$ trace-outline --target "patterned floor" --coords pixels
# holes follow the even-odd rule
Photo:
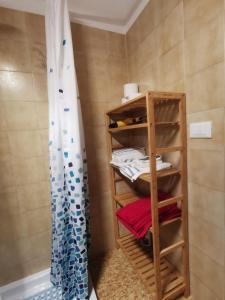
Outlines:
[[[99,300],[152,300],[152,296],[147,293],[142,283],[139,279],[134,273],[132,268],[127,260],[121,250],[115,250],[104,257],[92,262],[91,268],[91,272],[93,283],[97,296]]]
[[[25,299],[26,300],[62,300],[62,298],[61,289],[58,289],[54,287],[50,288],[40,293],[35,295],[35,296]]]

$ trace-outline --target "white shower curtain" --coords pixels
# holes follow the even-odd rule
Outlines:
[[[48,83],[49,113],[49,144],[50,166],[51,193],[52,215],[52,247],[51,280],[55,285],[62,288],[63,299],[68,300],[88,299],[87,247],[87,227],[88,219],[87,210],[88,206],[87,187],[86,157],[84,145],[83,133],[80,106],[77,87],[70,25],[68,9],[66,0],[46,0],[46,15],[45,19],[46,29],[47,59]]]

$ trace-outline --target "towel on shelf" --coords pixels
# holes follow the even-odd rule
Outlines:
[[[116,214],[120,222],[138,239],[143,238],[146,234],[149,229],[152,225],[151,206],[151,197],[144,197],[140,198],[134,202],[129,204],[122,208],[118,210]],[[159,208],[159,222],[167,221],[180,216],[182,211],[178,208],[176,204],[172,204],[164,207]],[[158,197],[159,201],[167,199],[171,197],[169,194],[163,192],[159,192]]]
[[[120,172],[130,180],[133,182],[134,181],[140,176],[143,174],[150,173],[150,166],[149,157],[145,155],[145,153],[144,148],[124,148],[122,149],[113,151],[112,156],[111,164],[119,168]],[[159,171],[164,169],[171,168],[172,164],[168,162],[164,162],[163,163],[161,155],[157,155],[156,160],[156,170]]]

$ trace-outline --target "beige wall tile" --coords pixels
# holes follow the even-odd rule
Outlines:
[[[207,188],[195,183],[189,183],[189,212],[191,216],[197,220],[199,219],[205,222],[211,223],[223,229],[225,220],[224,211],[224,193],[222,192]]]
[[[25,21],[25,13],[20,11],[13,10],[1,7],[0,10],[0,18],[1,22],[0,27],[0,33],[1,39],[7,39],[18,41],[22,41],[27,40],[26,30]]]
[[[159,48],[160,54],[163,54],[172,48],[183,40],[183,2],[181,1],[179,5],[177,5],[169,15],[164,20],[161,24],[159,28],[159,37],[160,35]]]
[[[140,44],[140,27],[139,20],[136,20],[135,22],[129,30],[127,34],[126,34],[127,52],[129,56],[134,54],[137,51],[138,47],[136,46]]]
[[[184,19],[185,25],[184,29],[185,31],[185,35],[188,35],[194,33],[205,26],[207,26],[207,23],[212,20],[217,16],[223,11],[223,7],[224,5],[223,0],[200,0],[196,1],[194,0],[184,0]]]
[[[139,81],[139,87],[141,92],[145,92],[147,90],[157,90],[159,85],[159,72],[158,61],[157,59],[152,62],[148,63],[144,66],[139,74],[139,78],[138,83]]]
[[[5,188],[1,189],[0,194],[0,216],[7,216],[13,214],[17,214],[20,210],[20,206],[18,198],[16,195],[16,188],[12,186],[13,187]]]
[[[40,129],[46,129],[48,128],[49,120],[48,122],[49,117],[48,104],[48,102],[39,102],[35,104],[38,125],[39,130]]]
[[[9,101],[13,100],[18,101],[33,101],[37,98],[36,97],[34,93],[34,87],[33,78],[31,73],[13,72],[1,71],[0,74],[0,87],[1,85],[0,94],[0,99],[3,100]]]
[[[14,175],[16,179],[16,184],[19,185],[25,185],[31,183],[37,183],[41,181],[45,180],[44,163],[44,157],[35,157],[27,159],[15,158],[14,158],[12,164],[13,162],[13,169]]]
[[[29,130],[38,128],[37,127],[37,117],[35,107],[35,103],[29,102],[24,102],[20,101],[16,102],[6,102],[5,100],[4,104],[5,116],[8,130],[24,130],[29,129]]]
[[[157,29],[155,29],[146,38],[139,46],[136,52],[137,54],[137,65],[140,70],[147,64],[151,62],[157,58],[158,54],[158,43],[159,45],[158,38],[158,33]]]
[[[0,158],[3,159],[7,158],[7,157],[10,153],[9,141],[8,139],[7,132],[0,132]]]
[[[108,50],[107,37],[107,32],[103,30],[98,29],[76,24],[74,25],[73,23],[72,28],[73,40],[75,47],[75,51],[82,52],[89,57],[96,57],[103,58],[107,57]]]
[[[224,67],[224,63],[222,62],[212,66],[190,77],[186,78],[187,102],[187,108],[189,113],[212,109],[222,107],[224,107],[225,101],[225,88],[223,82]]]
[[[94,102],[89,102],[88,105],[82,104],[81,102],[82,108],[82,110],[83,120],[85,124],[86,127],[86,125],[91,126],[101,126],[105,125],[105,114],[107,107],[107,102],[98,102],[92,103]]]
[[[45,27],[44,16],[28,13],[30,14],[26,14],[25,18],[26,24],[27,36],[30,41],[41,43],[45,43]]]
[[[45,44],[34,42],[35,43],[30,43],[30,50],[32,70],[35,73],[40,73],[45,75],[47,70],[46,51],[46,49]],[[45,79],[45,76],[44,77]]]
[[[223,299],[224,274],[223,267],[218,264],[196,248],[192,245],[191,244],[190,251],[190,264],[192,272],[196,277],[201,278],[201,282],[205,285],[211,290],[212,290],[219,299]]]
[[[0,131],[5,130],[6,130],[7,126],[5,116],[4,108],[4,104],[1,100],[0,103]]]
[[[0,189],[8,188],[9,187],[13,187],[15,184],[15,179],[13,171],[11,157],[9,156],[6,158],[1,158],[0,161],[0,172],[1,176],[0,185]]]
[[[26,158],[36,156],[40,156],[43,154],[42,149],[40,133],[37,131],[12,131],[8,133],[10,146],[11,154],[16,157]]]
[[[35,73],[34,75],[33,73],[34,83],[34,87],[36,98],[34,98],[38,101],[44,102],[43,101],[47,102],[48,100],[47,80],[47,78],[46,74],[39,74]]]
[[[109,56],[118,58],[123,59],[125,59],[126,53],[125,44],[125,40],[124,35],[115,33],[113,32],[107,32],[108,53]]]
[[[213,291],[212,291],[204,284],[202,282],[198,277],[191,273],[191,294],[193,298],[193,300],[196,299],[212,300],[211,299],[219,300],[220,298],[217,297]]]
[[[49,150],[48,139],[49,141],[49,130],[47,129],[43,129],[39,131],[40,136],[41,140],[42,153],[46,156],[48,156]]]
[[[216,109],[197,113],[189,114],[188,119],[188,123],[196,122],[211,121],[212,121],[213,130],[212,133],[212,138],[210,139],[195,139],[189,138],[189,142],[188,140],[190,150],[191,149],[200,149],[204,150],[208,149],[223,150],[224,148],[224,110],[225,109],[221,108],[220,109]],[[189,130],[189,125],[188,127],[188,132]]]
[[[159,80],[160,88],[171,83],[180,81],[184,76],[183,52],[183,47],[182,43],[181,43],[159,58]]]
[[[224,166],[224,151],[208,150],[196,150],[191,149],[189,157],[189,181],[220,191],[224,191],[224,168],[220,166]],[[219,177],[218,175],[219,172]]]
[[[32,184],[20,186],[17,187],[17,195],[18,201],[20,205],[20,211],[23,212],[38,209],[42,207],[48,207],[50,206],[50,185],[48,181],[43,181],[35,184]],[[49,212],[49,208],[45,209]],[[49,215],[50,217],[50,212]]]
[[[160,4],[158,0],[151,0],[153,1],[149,1],[145,8],[140,15],[138,19],[139,23],[140,36],[140,40],[141,42],[144,41],[158,24],[159,20]],[[138,48],[138,43],[137,46]]]
[[[190,215],[189,218],[189,229],[190,243],[199,249],[213,260],[222,266],[224,266],[224,240],[220,238],[223,234],[223,228],[217,226],[213,224],[199,218],[197,220],[195,216]]]
[[[28,42],[17,41],[9,39],[7,40],[1,40],[1,36],[0,38],[0,70],[9,71],[17,71],[30,72],[31,70],[31,65],[30,52]]]
[[[218,63],[223,61],[224,52],[223,37],[223,20],[221,15],[209,22],[202,28],[198,30],[193,34],[189,36],[185,39],[185,52],[186,70],[188,75],[195,73],[207,67]]]
[[[162,18],[164,18],[173,11],[174,8],[181,2],[183,1],[179,0],[169,0],[171,1],[164,0],[160,0],[159,2],[161,1],[161,12]]]

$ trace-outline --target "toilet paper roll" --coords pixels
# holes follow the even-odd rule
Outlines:
[[[132,98],[134,95],[138,94],[138,84],[136,83],[128,83],[124,85],[124,97],[128,99]]]

